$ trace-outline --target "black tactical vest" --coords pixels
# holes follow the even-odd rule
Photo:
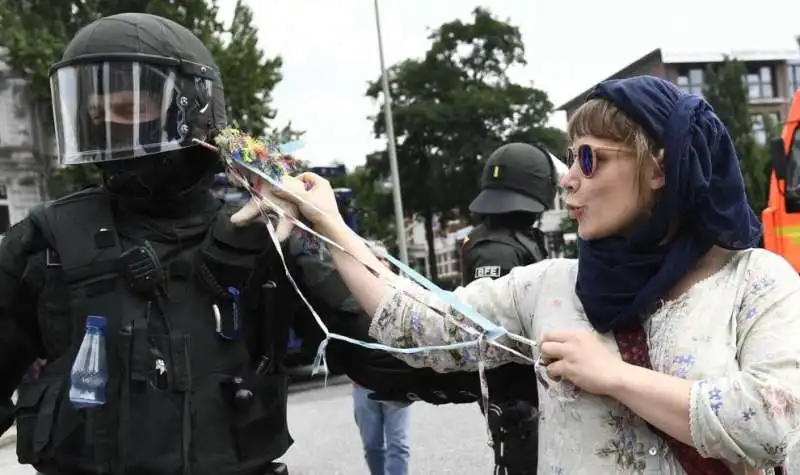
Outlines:
[[[262,474],[266,464],[282,455],[292,443],[286,424],[287,382],[279,364],[285,350],[292,305],[281,301],[291,300],[291,293],[274,298],[283,281],[283,270],[263,224],[234,230],[224,210],[219,213],[203,239],[162,261],[167,291],[151,297],[139,296],[135,279],[138,264],[124,259],[109,197],[97,188],[72,195],[34,210],[31,216],[49,243],[44,293],[39,296],[38,309],[43,342],[51,356],[38,379],[23,383],[18,392],[17,429],[19,459],[48,474],[190,474],[195,475]],[[84,333],[84,323],[88,314],[107,318],[106,345],[109,374],[106,404],[97,408],[75,410],[68,399],[69,373]],[[145,247],[133,252],[133,257],[147,255]],[[145,282],[152,277],[141,271],[138,277]]]
[[[483,224],[478,224],[470,234],[469,238],[463,246],[461,252],[464,257],[462,268],[462,281],[464,285],[476,279],[475,275],[468,275],[475,267],[472,259],[473,249],[489,242],[502,243],[522,251],[526,258],[525,261],[526,265],[541,261],[548,257],[544,243],[543,236],[540,230],[533,228],[530,234],[505,228],[490,228]],[[488,276],[495,278],[500,276],[498,275]]]

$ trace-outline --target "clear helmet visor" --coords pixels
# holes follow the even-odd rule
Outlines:
[[[66,165],[129,159],[179,149],[192,145],[184,113],[189,101],[181,95],[180,82],[174,69],[137,62],[124,62],[117,61],[69,66],[58,69],[51,77],[51,83],[59,163]]]

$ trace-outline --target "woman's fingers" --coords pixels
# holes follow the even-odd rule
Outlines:
[[[297,178],[313,187],[314,186],[322,181],[326,180],[318,175],[312,172],[305,172],[295,176]]]
[[[547,374],[550,379],[555,382],[559,382],[564,376],[566,371],[566,366],[567,364],[565,360],[558,360],[547,364],[546,369]]]
[[[561,359],[565,357],[567,351],[567,347],[564,343],[553,341],[545,341],[540,343],[539,349],[541,354],[542,359],[546,361],[552,360],[556,360]]]
[[[272,192],[277,196],[285,200],[294,204],[300,204],[304,198],[300,195],[307,193],[309,191],[307,186],[304,186],[305,182],[297,179],[300,177],[287,177],[288,179],[284,180],[281,187],[273,187]]]
[[[262,209],[259,202],[256,198],[251,198],[241,209],[231,216],[230,221],[236,226],[244,226],[262,214]]]

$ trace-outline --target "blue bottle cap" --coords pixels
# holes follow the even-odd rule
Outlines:
[[[86,328],[92,328],[102,330],[106,329],[106,321],[105,317],[99,316],[95,316],[89,315],[86,320]]]

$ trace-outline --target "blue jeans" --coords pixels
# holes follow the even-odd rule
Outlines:
[[[407,475],[410,455],[410,407],[399,407],[389,404],[369,399],[370,390],[360,387],[353,387],[354,414],[356,423],[359,428],[365,452],[365,456],[371,475]]]

